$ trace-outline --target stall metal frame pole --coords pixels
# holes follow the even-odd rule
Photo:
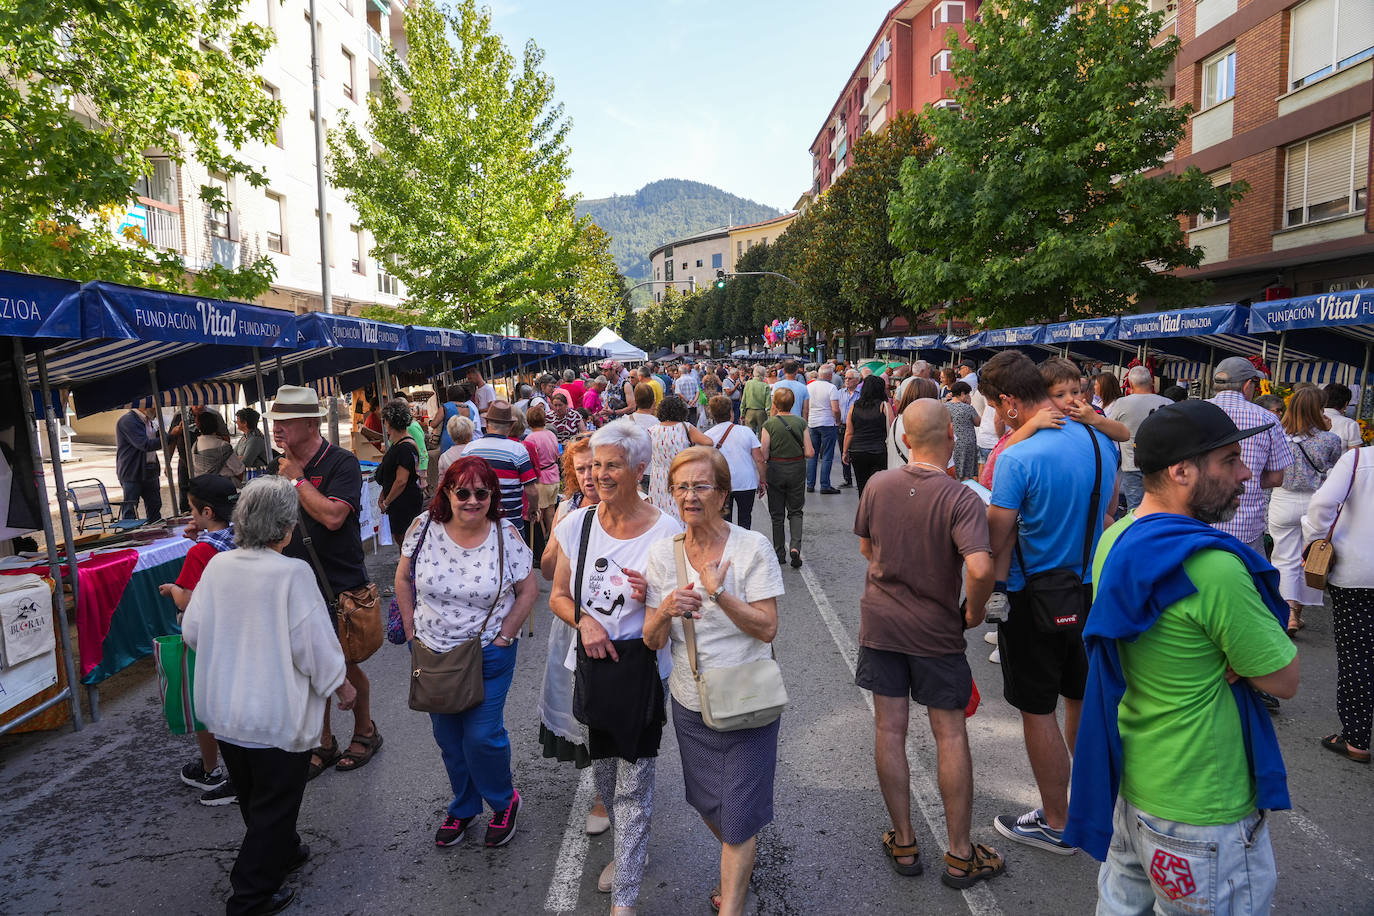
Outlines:
[[[255,346],[252,350],[254,363],[254,367],[258,388],[258,401],[260,413],[260,421],[268,450],[270,460],[272,438],[268,424],[267,410],[265,398],[265,379],[262,367],[259,349]]]
[[[194,477],[193,445],[191,439],[188,418],[186,411],[187,405],[183,403],[182,387],[178,386],[172,391],[177,411],[182,419],[182,433],[186,459],[188,467],[188,481]]]
[[[1200,387],[1204,397],[1210,397],[1214,395],[1213,387],[1216,362],[1216,349],[1214,345],[1209,345],[1209,358],[1207,371]]]
[[[171,495],[171,506],[173,510],[168,517],[174,517],[178,514],[181,505],[174,470],[171,460],[166,428],[162,413],[163,408],[161,391],[158,383],[155,360],[148,364],[153,403],[157,412],[158,421],[157,426],[163,454],[167,467],[168,488]]]
[[[67,702],[70,706],[74,731],[81,731],[84,724],[77,686],[75,666],[65,602],[62,567],[57,555],[56,540],[49,504],[46,497],[46,487],[41,450],[37,436],[37,419],[34,411],[32,390],[28,382],[25,357],[20,339],[12,338],[12,344],[17,376],[19,380],[27,429],[33,431],[32,456],[35,463],[37,488],[42,498],[40,512],[50,573],[55,583],[52,600],[57,623],[57,646],[68,685],[52,697],[0,728],[0,735],[10,731],[62,702]],[[58,488],[58,500],[63,501],[60,474],[60,453],[48,395],[44,394],[44,417],[50,452],[54,465],[54,481]],[[46,378],[46,364],[44,360],[40,365],[40,379]],[[69,558],[75,555],[68,537]],[[73,590],[74,600],[76,592],[74,583]],[[36,357],[43,360],[41,352]]]
[[[1359,392],[1359,399],[1356,405],[1356,417],[1357,421],[1361,419],[1362,409],[1368,387],[1368,378],[1371,360],[1371,353],[1374,353],[1374,344],[1367,344],[1366,347],[1362,371],[1358,380]]]
[[[1282,370],[1285,354],[1287,330],[1281,331],[1277,356],[1273,373],[1273,382],[1276,384],[1280,383],[1282,376]]]

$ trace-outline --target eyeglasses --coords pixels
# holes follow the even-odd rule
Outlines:
[[[672,489],[676,494],[681,495],[694,494],[700,497],[704,497],[717,490],[716,486],[709,484],[683,484],[675,484]]]
[[[480,501],[488,499],[492,491],[485,488],[470,489],[465,487],[459,487],[449,490],[456,496],[459,501],[467,501],[474,497]]]

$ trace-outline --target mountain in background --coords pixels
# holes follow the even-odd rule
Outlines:
[[[781,215],[781,211],[734,195],[705,183],[676,179],[666,179],[650,183],[631,195],[580,201],[577,205],[577,215],[588,215],[611,236],[611,251],[622,273],[636,280],[648,279],[650,273],[649,252],[662,244],[700,232],[732,224],[741,225],[760,221]]]

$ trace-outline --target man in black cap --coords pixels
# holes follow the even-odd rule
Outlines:
[[[1215,526],[1232,518],[1252,472],[1242,460],[1241,443],[1270,429],[1273,420],[1242,430],[1214,403],[1192,400],[1155,410],[1138,428],[1135,454],[1146,492],[1139,507],[1102,535],[1094,561],[1095,599],[1084,633],[1090,668],[1076,750],[1066,840],[1104,861],[1099,873],[1099,914],[1146,914],[1152,911],[1266,913],[1270,908],[1277,877],[1264,812],[1290,807],[1283,764],[1274,729],[1258,691],[1293,697],[1300,681],[1296,650],[1284,631],[1288,609],[1278,590],[1278,574],[1261,554]]]

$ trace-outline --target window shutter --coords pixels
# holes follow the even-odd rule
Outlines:
[[[1215,171],[1208,176],[1211,180],[1214,187],[1219,187],[1231,184],[1231,166]]]
[[[1288,148],[1286,155],[1286,168],[1287,172],[1284,209],[1288,216],[1287,224],[1292,225],[1303,221],[1303,210],[1305,199],[1305,181],[1307,154],[1307,143],[1299,143]]]
[[[1308,160],[1307,205],[1310,210],[1331,202],[1348,199],[1350,190],[1352,131],[1347,128],[1319,137],[1309,143]]]
[[[1334,50],[1333,46],[1332,21],[1335,14],[1334,0],[1309,0],[1292,10],[1290,24],[1291,43],[1290,60],[1290,81],[1294,83],[1332,65]]]
[[[1344,61],[1374,46],[1374,4],[1366,0],[1341,0],[1337,10],[1337,16],[1334,58],[1336,62]]]
[[[1353,190],[1367,189],[1370,160],[1369,154],[1371,121],[1367,119],[1355,125],[1354,154],[1354,177]]]

